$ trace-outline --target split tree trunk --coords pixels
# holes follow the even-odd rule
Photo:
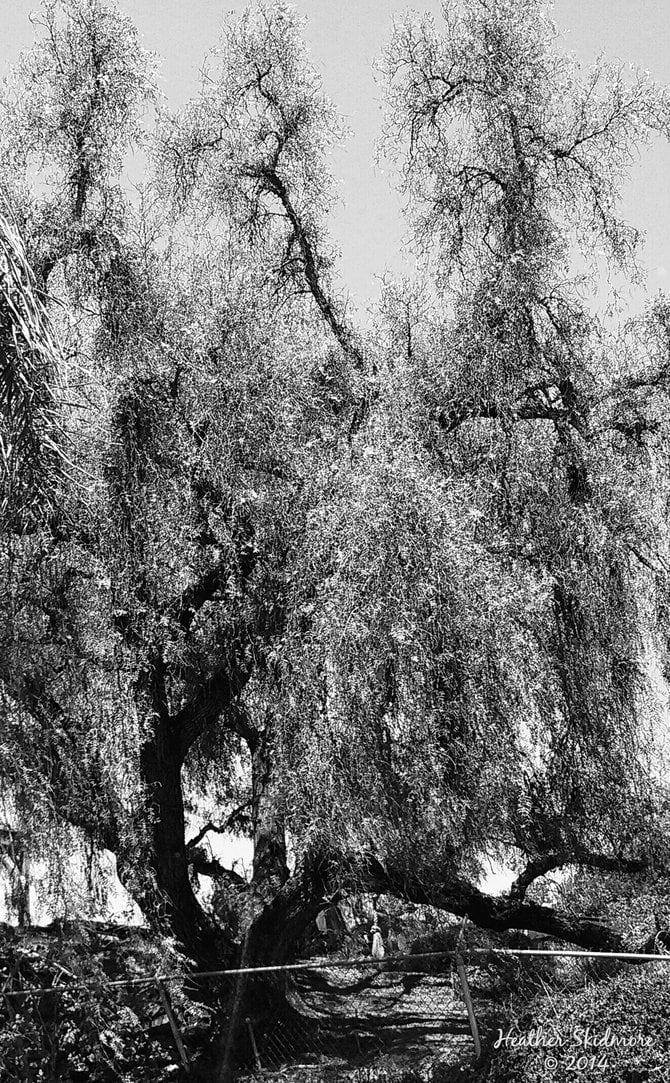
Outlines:
[[[181,727],[175,725],[168,712],[161,671],[159,662],[149,674],[147,697],[151,708],[152,733],[143,746],[140,758],[141,776],[146,789],[149,817],[149,865],[155,876],[155,885],[150,885],[144,903],[156,925],[166,925],[202,969],[213,969],[233,963],[235,957],[233,941],[209,919],[198,902],[191,884],[185,834],[185,821],[181,773],[184,760],[184,750]]]

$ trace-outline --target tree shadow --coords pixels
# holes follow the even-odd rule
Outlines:
[[[355,1068],[366,1066],[382,1055],[420,1059],[430,1056],[437,1059],[445,1047],[469,1043],[470,1031],[464,1005],[454,994],[449,976],[376,972],[351,981],[335,972],[313,971],[301,974],[295,982],[287,1009],[264,1021],[262,1032],[254,1035],[260,1066],[277,1070],[289,1064],[316,1064]]]

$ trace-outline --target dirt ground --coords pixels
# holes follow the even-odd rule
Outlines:
[[[390,1078],[410,1069],[422,1078],[432,1078],[438,1065],[440,1080],[462,1077],[461,1070],[474,1061],[474,1045],[465,1004],[457,976],[451,972],[447,961],[444,973],[413,972],[399,969],[378,969],[363,965],[349,969],[328,968],[323,970],[299,972],[289,983],[290,1010],[274,1018],[250,1041],[255,1070],[319,1069],[319,1076],[334,1079],[345,1076],[357,1080]],[[492,1026],[494,1007],[482,976],[473,987],[478,1025],[483,1042]]]

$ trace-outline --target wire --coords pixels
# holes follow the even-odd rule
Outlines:
[[[472,948],[461,952],[449,951],[426,953],[409,956],[396,956],[379,960],[368,959],[344,960],[321,963],[297,963],[260,967],[169,973],[130,979],[118,979],[94,984],[78,981],[67,984],[28,988],[21,990],[0,991],[0,996],[7,998],[65,992],[80,988],[94,992],[104,988],[120,988],[192,980],[198,978],[207,979],[284,972],[328,970],[338,968],[357,968],[373,966],[383,969],[394,968],[411,961],[444,958],[455,959],[459,953],[467,958],[480,955],[568,957],[576,958],[617,959],[630,962],[661,962],[670,963],[670,954],[656,954],[613,952],[596,952],[577,950],[545,949]]]

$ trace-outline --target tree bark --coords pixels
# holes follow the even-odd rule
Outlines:
[[[238,966],[243,967],[279,965],[295,961],[296,947],[306,929],[323,907],[323,898],[328,886],[322,871],[318,869],[300,870],[288,879],[272,899],[264,905],[248,930],[241,948]],[[239,975],[230,991],[227,1022],[220,1049],[215,1076],[218,1083],[227,1083],[236,1064],[248,1059],[248,1039],[243,1020],[251,1015],[260,1035],[269,1020],[281,1019],[285,1023],[293,1015],[298,1018],[298,1010],[291,1005],[291,976],[284,971],[273,975],[253,977],[246,974]],[[258,890],[252,882],[251,891]]]

